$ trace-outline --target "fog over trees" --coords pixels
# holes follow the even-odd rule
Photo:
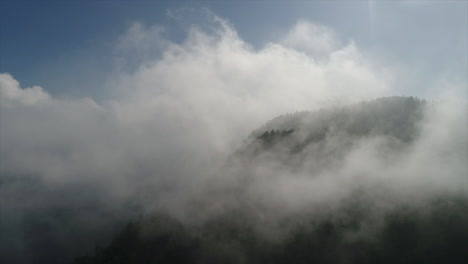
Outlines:
[[[113,66],[104,83],[94,82],[77,94],[85,94],[94,88],[104,95],[99,99],[56,93],[46,87],[24,85],[10,73],[0,73],[0,264],[107,263],[461,263],[468,258],[465,250],[468,238],[468,109],[465,98],[459,95],[467,84],[444,76],[429,88],[415,87],[408,91],[396,85],[406,68],[394,69],[395,65],[386,65],[351,39],[342,39],[338,31],[301,18],[281,35],[256,46],[243,40],[229,21],[203,8],[200,25],[188,24],[174,40],[162,25],[133,22],[115,38],[104,41]],[[168,19],[183,26],[192,9],[166,11]],[[86,86],[63,78],[73,87]],[[394,94],[420,95],[422,99]],[[79,80],[81,71],[72,73]],[[84,69],[78,62],[73,68]]]
[[[468,239],[468,197],[464,186],[438,187],[433,177],[425,172],[403,168],[426,132],[425,123],[432,118],[438,104],[410,97],[388,97],[346,106],[284,115],[272,120],[253,132],[241,147],[233,153],[214,179],[210,179],[203,191],[193,197],[186,209],[188,215],[176,216],[164,210],[157,213],[141,217],[128,225],[117,234],[108,246],[99,246],[89,255],[77,258],[74,263],[281,263],[462,263],[468,258],[465,248]],[[441,174],[436,175],[463,185],[463,177],[454,177]],[[421,164],[418,166],[432,166],[435,164]],[[446,173],[454,173],[449,167]],[[353,166],[370,169],[358,169]]]

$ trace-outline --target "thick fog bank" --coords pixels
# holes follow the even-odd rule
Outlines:
[[[49,94],[46,87],[24,87],[9,73],[0,73],[0,261],[6,263],[61,263],[94,248],[97,243],[105,243],[116,227],[138,216],[162,211],[186,225],[202,225],[211,219],[230,212],[241,211],[266,227],[266,232],[291,215],[338,209],[347,198],[362,189],[376,202],[375,208],[391,208],[402,202],[416,202],[446,194],[467,194],[468,183],[467,105],[450,94],[450,83],[443,87],[447,92],[437,97],[437,102],[422,104],[417,100],[405,98],[383,99],[360,105],[348,104],[392,94],[392,71],[376,64],[352,42],[340,40],[331,28],[300,20],[283,38],[272,41],[257,50],[242,40],[227,21],[209,13],[209,28],[189,27],[186,39],[179,44],[167,39],[159,27],[134,23],[115,43],[121,61],[138,65],[129,71],[116,70],[116,76],[108,81],[109,98],[98,102],[90,98],[62,98]],[[305,110],[316,112],[285,116],[262,127],[265,121],[284,114]],[[133,56],[135,52],[144,52],[145,56]]]

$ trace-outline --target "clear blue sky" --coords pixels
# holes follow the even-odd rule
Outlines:
[[[173,41],[181,41],[185,36],[181,25],[166,15],[167,11],[190,7],[201,8],[205,7],[232,23],[242,38],[254,47],[259,47],[283,34],[301,18],[330,27],[344,40],[353,40],[362,51],[389,65],[397,65],[403,71],[401,86],[412,95],[419,95],[426,85],[440,76],[444,76],[462,83],[467,83],[467,54],[468,14],[467,1],[281,1],[157,1],[9,1],[1,0],[0,5],[0,71],[12,74],[24,86],[39,85],[54,95],[83,96],[100,97],[99,88],[112,70],[113,52],[109,45],[133,23],[138,21],[146,25],[162,25],[167,28],[165,35]],[[186,23],[197,23],[197,17],[187,18]]]

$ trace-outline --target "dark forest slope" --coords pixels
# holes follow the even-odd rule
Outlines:
[[[298,210],[284,209],[297,205],[292,198],[301,200],[306,194],[288,194],[287,198],[274,200],[283,186],[270,183],[289,177],[299,177],[304,184],[317,184],[317,182],[304,180],[350,173],[349,161],[356,151],[371,144],[377,160],[391,165],[371,170],[371,174],[385,173],[382,168],[391,168],[394,161],[399,159],[411,150],[421,137],[421,124],[431,112],[432,104],[412,97],[389,97],[338,108],[284,115],[274,119],[252,133],[246,143],[233,154],[221,170],[218,184],[211,183],[207,189],[210,199],[194,199],[190,212],[191,219],[204,219],[195,221],[173,217],[170,213],[160,212],[142,218],[128,225],[105,247],[97,247],[92,254],[76,258],[73,264],[134,263],[465,263],[468,258],[468,195],[464,192],[440,191],[417,196],[425,190],[415,188],[406,193],[399,189],[385,186],[358,184],[351,188],[338,177],[338,189],[350,189],[343,194],[330,196],[331,189],[324,195],[316,195],[302,203]],[[364,168],[377,166],[367,159],[358,160],[358,165]],[[223,210],[209,214],[210,204],[221,203]],[[224,178],[240,178],[226,184]],[[314,197],[322,199],[318,206],[314,201]],[[393,170],[399,174],[408,170]],[[262,188],[266,188],[265,195],[261,196]],[[421,182],[425,178],[414,178]],[[407,197],[417,197],[413,201]],[[280,206],[278,201],[286,202]],[[320,186],[314,190],[320,191]]]

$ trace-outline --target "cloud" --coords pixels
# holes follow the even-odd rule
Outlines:
[[[163,27],[134,23],[117,41],[116,46],[126,58],[134,54],[147,54],[154,43],[164,43],[156,47],[162,52],[157,56],[142,56],[135,71],[121,73],[119,77],[112,80],[114,98],[98,103],[89,98],[64,100],[52,97],[39,87],[20,88],[18,82],[9,74],[1,74],[2,114],[2,140],[1,144],[2,174],[23,174],[40,179],[51,185],[69,185],[92,182],[102,187],[103,193],[123,199],[135,196],[150,196],[155,193],[152,188],[172,190],[177,194],[187,191],[210,171],[207,167],[221,163],[248,135],[251,131],[275,116],[289,112],[314,109],[332,104],[355,101],[389,94],[391,81],[388,69],[376,69],[354,44],[341,45],[334,33],[326,27],[301,20],[288,32],[280,43],[271,42],[256,51],[241,39],[230,23],[209,12],[210,30],[191,26],[184,41],[176,43],[162,37]],[[326,60],[318,60],[314,57],[319,53]]]
[[[0,74],[0,85],[1,83],[0,92],[0,99],[2,104],[15,103],[19,103],[27,105],[35,104],[50,99],[50,95],[45,92],[41,87],[37,86],[21,89],[18,81],[14,79],[11,75],[7,74]]]
[[[96,223],[113,222],[109,216],[97,213],[106,208],[127,210],[129,206],[147,212],[161,207],[172,208],[174,212],[184,211],[189,200],[204,190],[205,180],[215,176],[227,158],[247,137],[251,131],[277,115],[377,97],[389,94],[392,78],[389,69],[378,68],[352,43],[343,45],[329,28],[301,20],[287,33],[282,41],[269,43],[260,49],[255,49],[239,37],[233,26],[226,21],[210,14],[210,30],[190,25],[185,39],[180,44],[164,38],[164,28],[157,25],[151,26],[135,23],[117,40],[116,47],[123,64],[129,63],[135,66],[130,72],[123,66],[117,77],[110,81],[112,92],[108,99],[98,102],[88,98],[67,100],[53,97],[40,87],[21,88],[17,80],[7,73],[0,74],[0,174],[4,192],[0,193],[0,200],[14,201],[17,205],[2,206],[6,216],[26,215],[34,208],[80,208],[92,205],[89,214],[99,215]],[[294,207],[322,194],[326,197],[341,188],[335,178],[310,181],[303,175],[289,179],[288,174],[266,168],[261,169],[278,177],[259,182],[268,184],[255,186],[256,198],[266,193],[279,195],[269,198]],[[21,237],[22,224],[15,221],[4,221],[13,236]],[[355,151],[358,156],[374,157],[374,147],[364,147]],[[443,144],[449,135],[441,133],[425,139],[429,142]],[[414,158],[428,163],[434,157],[421,155],[422,151],[415,150]],[[29,193],[23,193],[30,181],[37,183]],[[350,158],[349,169],[359,169],[358,164]],[[44,209],[37,218],[51,219]],[[55,203],[58,194],[66,204]],[[33,199],[20,199],[24,195]],[[404,163],[408,168],[413,163]]]
[[[334,31],[327,27],[308,22],[304,20],[299,20],[289,31],[281,42],[284,46],[292,48],[306,53],[315,58],[320,58],[327,57],[332,52],[341,48],[341,42]]]
[[[277,43],[270,43],[260,50],[254,50],[238,36],[234,28],[226,21],[211,14],[212,27],[218,28],[208,33],[197,27],[191,27],[185,40],[180,45],[162,38],[163,27],[157,26],[148,27],[136,22],[118,40],[116,46],[127,58],[132,54],[146,54],[154,43],[164,43],[161,56],[155,58],[149,55],[146,61],[141,57],[136,71],[122,74],[112,82],[117,99],[97,103],[90,99],[75,99],[65,100],[53,98],[40,87],[20,88],[18,82],[8,74],[1,75],[1,83],[3,122],[2,161],[4,171],[32,174],[55,181],[74,182],[89,179],[112,177],[114,183],[131,181],[143,174],[145,179],[157,182],[160,178],[173,179],[189,174],[194,168],[228,153],[246,137],[250,131],[269,119],[286,112],[317,108],[337,99],[348,101],[377,96],[384,93],[388,87],[386,76],[372,68],[354,45],[330,48],[329,61],[319,63],[306,54]],[[319,28],[320,34],[327,35],[326,28],[307,23],[307,27]],[[301,28],[306,23],[302,20],[295,28]],[[18,105],[11,105],[16,101],[23,103]],[[294,29],[296,36],[302,32]],[[323,41],[322,46],[329,44]]]
[[[178,111],[193,113],[192,118],[201,118],[207,123],[217,121],[208,128],[233,130],[242,129],[244,134],[264,121],[285,112],[316,108],[331,99],[353,100],[372,97],[385,93],[388,88],[388,72],[374,70],[356,47],[352,44],[338,48],[333,47],[333,52],[327,53],[327,62],[316,62],[311,56],[278,43],[270,43],[256,51],[241,39],[229,23],[217,18],[218,29],[210,35],[199,28],[191,27],[186,40],[180,44],[172,43],[163,53],[160,59],[147,62],[145,67],[130,75],[123,75],[117,89],[123,90],[123,99],[131,104],[150,105],[157,107],[176,107]],[[224,135],[219,137],[225,139]]]

